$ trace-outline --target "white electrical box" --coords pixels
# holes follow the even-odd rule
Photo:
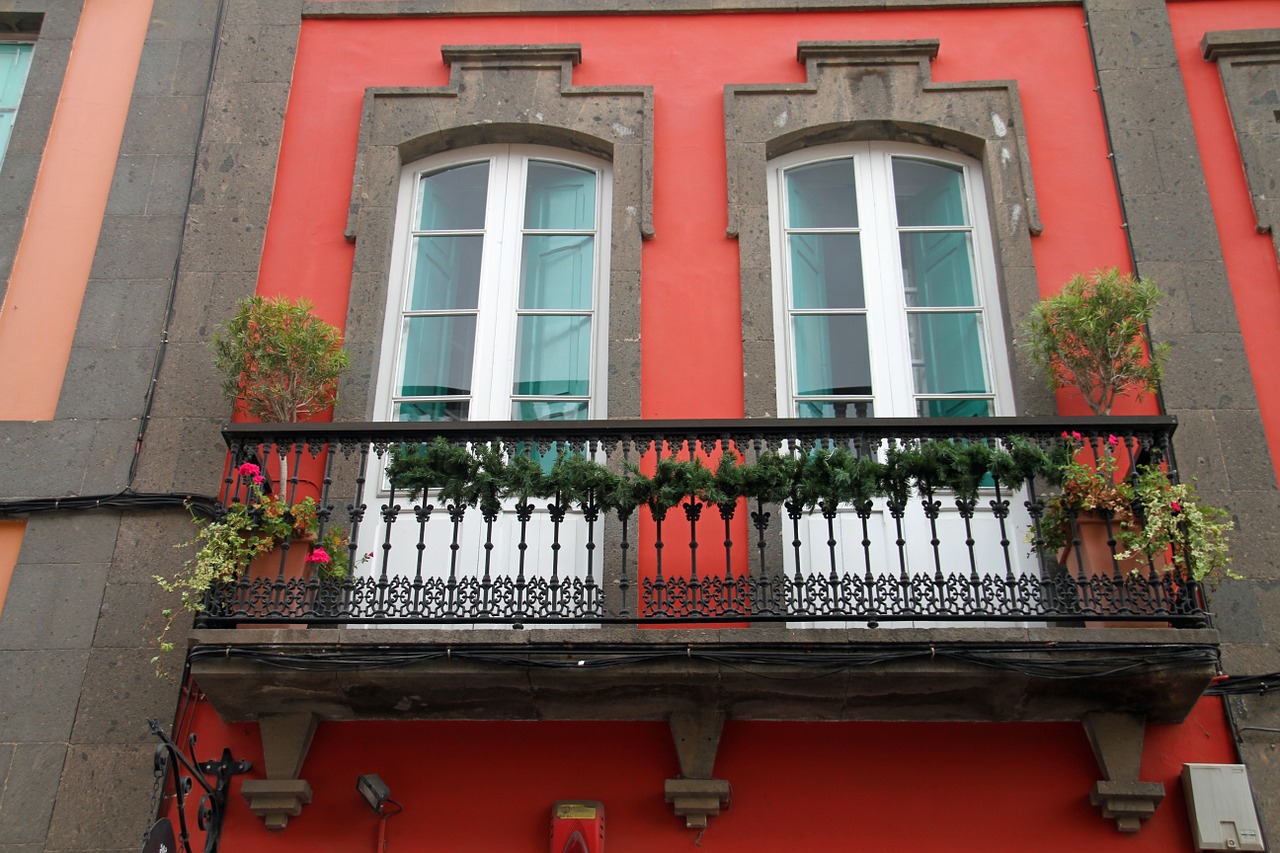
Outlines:
[[[1181,776],[1196,850],[1265,851],[1260,829],[1245,766],[1236,764],[1184,764]]]

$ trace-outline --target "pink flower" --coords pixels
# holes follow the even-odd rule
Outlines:
[[[1077,431],[1073,431],[1071,434],[1072,438],[1078,441],[1082,439],[1081,433]]]
[[[1070,436],[1068,432],[1064,430],[1061,434],[1062,439],[1068,439]]]
[[[257,464],[250,462],[245,462],[238,467],[237,471],[240,476],[245,477],[261,477],[261,469]],[[261,482],[260,479],[255,482]]]
[[[1119,444],[1119,439],[1113,434],[1109,435],[1107,440],[1109,445],[1114,447]]]
[[[1182,509],[1180,503],[1175,500],[1170,502],[1170,507],[1173,512],[1180,512]]]
[[[317,547],[307,556],[307,562],[318,563],[327,563],[331,561],[331,557],[323,547]]]
[[[252,478],[252,482],[257,485],[261,485],[265,482],[265,478],[260,474],[254,474]]]

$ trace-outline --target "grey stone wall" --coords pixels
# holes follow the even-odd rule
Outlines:
[[[0,851],[136,851],[152,813],[151,757],[156,743],[145,722],[153,716],[168,724],[175,712],[175,686],[156,677],[151,662],[166,600],[150,577],[177,564],[173,544],[191,537],[187,511],[178,506],[151,511],[97,510],[32,514],[0,619]],[[0,423],[0,498],[112,494],[126,488],[154,368],[162,352],[169,293],[174,282],[213,50],[218,0],[155,0],[97,250],[56,415],[50,422]],[[0,175],[0,251],[6,282],[83,3],[16,0],[0,4],[0,24],[8,11],[45,13],[13,141]],[[139,491],[208,492],[216,483],[217,425],[226,417],[226,403],[183,376],[178,394],[203,428],[175,424],[175,411],[158,398],[133,487]],[[227,18],[249,5],[228,0]]]
[[[1085,5],[1137,272],[1153,277],[1170,295],[1152,323],[1153,336],[1172,345],[1163,392],[1166,411],[1179,417],[1177,464],[1183,477],[1195,477],[1206,500],[1229,508],[1236,522],[1231,551],[1237,567],[1249,580],[1222,584],[1211,596],[1223,642],[1223,667],[1231,674],[1258,674],[1280,670],[1280,610],[1267,606],[1277,601],[1280,542],[1280,498],[1217,235],[1176,56],[1164,0],[1087,0]],[[1280,703],[1263,696],[1232,701],[1236,725],[1246,728],[1240,750],[1248,765],[1265,826],[1280,832],[1280,764],[1274,757],[1280,742]]]

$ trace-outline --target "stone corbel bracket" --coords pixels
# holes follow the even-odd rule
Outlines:
[[[1101,811],[1104,818],[1115,820],[1118,831],[1128,833],[1138,833],[1142,821],[1151,817],[1165,795],[1164,784],[1139,781],[1145,722],[1145,717],[1135,714],[1094,712],[1086,715],[1083,723],[1095,756],[1105,778],[1094,785],[1090,792],[1090,802]]]
[[[705,829],[709,818],[717,815],[731,804],[731,787],[728,781],[711,778],[725,716],[723,712],[711,709],[699,709],[694,711],[677,711],[670,716],[670,726],[679,761],[681,774],[678,778],[665,780],[664,789],[665,801],[672,804],[675,815],[685,818],[686,828]]]
[[[289,818],[300,814],[302,806],[312,801],[312,791],[308,782],[297,778],[315,732],[318,716],[310,713],[292,713],[263,716],[259,721],[266,776],[264,780],[246,780],[242,785],[241,792],[255,816],[263,817],[267,830],[280,831],[286,827]]]

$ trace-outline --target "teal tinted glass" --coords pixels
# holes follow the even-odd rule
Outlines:
[[[586,316],[525,315],[519,317],[517,328],[517,362],[512,392],[517,395],[544,396],[588,396],[590,392],[590,356],[591,318]]]
[[[547,421],[570,420],[587,420],[589,404],[585,401],[569,401],[549,400],[547,401],[514,401],[512,407],[512,418],[516,420],[542,420]],[[554,461],[554,451],[549,458]]]
[[[922,399],[917,401],[917,408],[919,417],[987,417],[993,414],[990,401],[981,399]],[[989,474],[982,484],[988,487],[992,485]]]
[[[17,114],[15,110],[0,110],[0,160],[2,160],[9,141]]]
[[[421,177],[419,187],[419,221],[416,230],[427,231],[454,230],[477,230],[485,228],[485,214],[489,169],[488,161],[449,168]]]
[[[917,394],[984,394],[989,391],[984,362],[980,316],[975,313],[909,313],[908,321],[915,376],[915,389]]]
[[[963,170],[957,166],[894,156],[892,163],[898,222],[899,227],[928,226],[964,226],[968,224],[964,199]]]
[[[596,190],[596,175],[594,171],[561,164],[530,160],[528,166],[524,221],[526,229],[549,230],[593,230],[595,226]]]
[[[797,405],[798,417],[805,418],[856,418],[875,417],[872,401],[799,401]]]
[[[403,370],[398,396],[466,395],[470,393],[476,322],[475,315],[406,317],[401,358]]]
[[[910,307],[958,307],[978,305],[972,260],[971,237],[967,232],[906,232],[900,234],[900,245],[906,286],[906,304]]]
[[[856,228],[858,223],[855,193],[854,161],[849,159],[822,162],[786,170],[788,228]]]
[[[18,108],[29,69],[33,48],[31,43],[0,43],[0,108]]]
[[[796,393],[801,396],[835,396],[872,395],[866,315],[798,315],[793,317],[796,354]]]
[[[413,237],[413,265],[408,310],[476,310],[478,303],[483,239],[482,235],[452,235],[446,236],[426,235]]]
[[[861,309],[866,308],[860,251],[860,236],[855,233],[800,234],[790,234],[790,252],[792,283],[793,307],[799,309]]]
[[[469,402],[464,400],[447,400],[449,401],[413,402],[398,403],[395,408],[395,420],[413,422],[431,422],[464,421],[468,420]]]
[[[594,268],[594,237],[589,235],[527,235],[524,239],[521,279],[520,309],[588,310],[592,308],[592,283]]]

